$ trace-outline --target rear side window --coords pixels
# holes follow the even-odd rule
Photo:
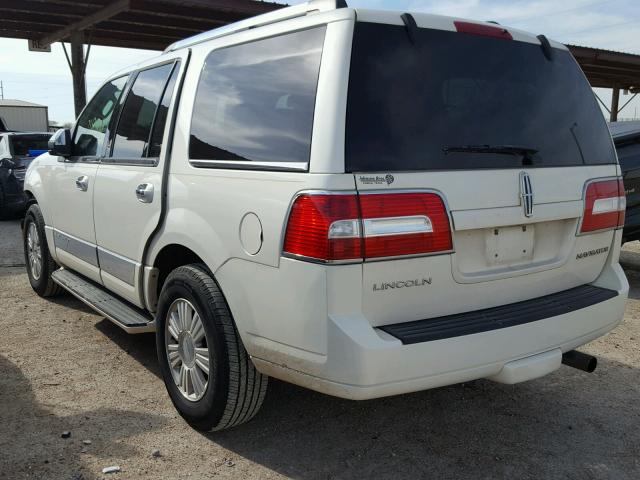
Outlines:
[[[356,24],[353,44],[348,97],[345,162],[347,171],[400,171],[450,169],[506,168],[588,165],[615,163],[615,155],[605,122],[591,89],[569,51],[554,49],[553,61],[548,61],[539,45],[462,33],[420,28],[416,33],[416,40],[413,44],[404,27],[361,22]],[[526,159],[518,151],[530,151]]]
[[[147,156],[151,131],[167,81],[174,67],[173,63],[141,71],[136,78],[132,87],[126,99],[119,119],[112,152],[112,158],[134,159]]]
[[[311,29],[214,51],[209,54],[202,71],[194,105],[189,149],[190,159],[204,162],[191,162],[197,166],[215,166],[216,161],[233,161],[236,165],[256,167],[274,165],[278,168],[305,168],[309,160],[315,101],[322,49],[326,27]]]
[[[147,153],[149,157],[158,157],[160,154],[169,106],[171,102],[177,79],[179,69],[177,65],[173,71],[165,89],[163,96],[157,111],[156,118],[153,125],[153,129],[149,146]]]

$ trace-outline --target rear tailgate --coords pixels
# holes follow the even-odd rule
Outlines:
[[[469,179],[469,171],[418,173],[393,173],[394,183],[384,189],[386,193],[417,191],[426,188],[440,192],[446,200],[452,223],[453,253],[379,261],[366,261],[363,270],[363,303],[366,316],[376,326],[465,312],[521,301],[568,289],[594,281],[601,272],[613,238],[613,230],[586,235],[575,235],[584,209],[582,195],[585,184],[589,179],[616,176],[615,165],[604,166],[551,169],[532,169],[528,171],[535,194],[532,217],[526,217],[520,194],[519,170],[473,172],[473,183]],[[360,195],[379,191],[380,187],[366,183],[371,174],[355,174]],[[548,188],[561,182],[563,188]]]
[[[366,259],[363,268],[363,309],[373,325],[378,326],[482,309],[525,300],[565,290],[594,281],[602,270],[613,238],[619,207],[617,184],[618,166],[607,127],[589,86],[570,53],[562,46],[544,50],[541,41],[485,24],[480,31],[452,18],[449,26],[442,20],[436,28],[420,28],[408,34],[409,27],[360,21],[355,28],[347,109],[345,169],[353,173],[360,197],[377,192],[402,195],[407,192],[431,192],[440,195],[450,220],[453,251],[380,259]],[[597,207],[614,202],[614,225],[580,236],[587,184],[595,179],[612,181],[615,193]],[[419,28],[430,21],[428,17],[416,16]]]

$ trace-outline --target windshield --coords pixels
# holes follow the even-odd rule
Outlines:
[[[10,135],[11,150],[13,155],[18,156],[36,156],[48,150],[48,142],[50,135],[48,134],[35,134],[31,135]]]
[[[346,171],[408,171],[415,170],[541,167],[615,163],[616,158],[607,127],[590,87],[569,51],[554,49],[552,62],[546,58],[540,45],[441,30],[419,29],[412,44],[405,27],[361,22],[356,24],[352,54],[347,110],[346,141]]]

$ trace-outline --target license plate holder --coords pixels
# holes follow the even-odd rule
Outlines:
[[[535,226],[531,225],[522,225],[487,229],[485,236],[485,254],[488,265],[518,264],[532,260],[534,252]]]

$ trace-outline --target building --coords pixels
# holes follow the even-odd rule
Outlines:
[[[4,99],[0,99],[0,131],[33,131],[44,132],[48,131],[48,107],[46,106],[20,100]]]

